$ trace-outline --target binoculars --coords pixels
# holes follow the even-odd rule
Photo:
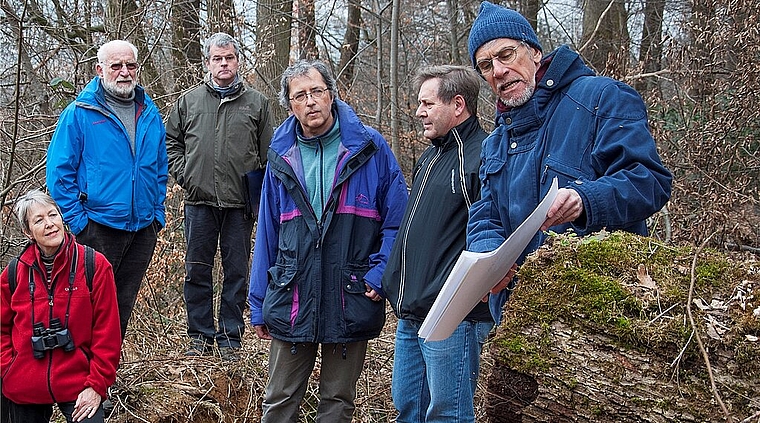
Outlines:
[[[67,352],[73,351],[75,347],[68,328],[63,328],[59,318],[54,318],[50,320],[50,327],[46,329],[41,321],[33,324],[33,334],[31,338],[34,359],[41,359],[45,356],[45,351],[61,347]]]

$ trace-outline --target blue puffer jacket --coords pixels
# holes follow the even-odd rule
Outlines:
[[[558,177],[559,187],[576,189],[583,201],[584,215],[572,223],[551,227],[552,231],[563,232],[571,228],[581,236],[605,228],[609,230],[620,229],[643,235],[647,234],[645,219],[662,208],[670,197],[672,176],[661,162],[648,126],[646,106],[636,91],[624,83],[605,77],[595,76],[578,55],[565,46],[547,56],[548,67],[533,96],[526,104],[503,113],[497,117],[497,127],[483,143],[480,177],[482,183],[481,200],[471,206],[468,224],[468,250],[479,252],[491,251],[500,245],[532,211],[548,191],[554,177]],[[502,308],[507,298],[507,290],[498,295],[492,295],[490,304],[493,317],[499,323]],[[535,236],[518,261],[522,263],[525,255],[537,249],[547,236],[543,232]]]
[[[125,127],[107,106],[103,89],[99,77],[95,77],[62,112],[48,149],[46,177],[49,191],[62,210],[64,219],[74,234],[81,232],[90,219],[111,228],[128,231],[136,231],[146,227],[156,220],[163,226],[165,222],[164,202],[166,195],[168,164],[165,140],[165,128],[156,106],[139,85],[135,90],[136,116],[135,153],[134,153]]]
[[[386,142],[377,131],[364,125],[348,105],[336,98],[333,112],[339,122],[341,141],[333,188],[320,222],[316,218],[304,188],[300,153],[296,141],[297,120],[292,116],[276,129],[268,153],[268,162],[264,179],[249,291],[252,325],[266,324],[272,337],[287,342],[344,343],[370,339],[379,335],[385,320],[385,301],[374,302],[365,296],[365,282],[380,292],[382,275],[405,209],[408,195],[404,178],[397,162]]]

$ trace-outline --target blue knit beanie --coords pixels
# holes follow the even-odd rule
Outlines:
[[[473,66],[477,68],[475,60],[475,54],[476,50],[489,41],[500,38],[507,38],[525,42],[529,45],[543,52],[542,47],[538,40],[536,33],[529,23],[526,18],[516,11],[493,4],[487,1],[483,1],[480,6],[478,15],[473,23],[469,36],[468,47]]]

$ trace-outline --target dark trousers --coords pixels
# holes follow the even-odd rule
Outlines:
[[[159,225],[156,221],[145,228],[132,232],[114,229],[90,220],[88,224],[76,237],[78,242],[90,246],[104,255],[113,267],[121,326],[121,336],[124,340],[129,320],[136,301],[142,281],[152,258],[156,244]]]
[[[49,423],[53,413],[53,404],[18,404],[8,401],[8,409],[9,423]],[[59,403],[58,406],[68,423],[73,423],[72,416],[74,409],[75,402],[67,402],[63,403]],[[92,418],[86,418],[80,421],[87,423],[103,423],[105,418],[103,408],[101,404]],[[3,416],[5,419],[5,410]],[[4,419],[1,423],[5,423]]]
[[[244,219],[243,208],[218,208],[202,205],[185,205],[185,233],[187,248],[185,261],[186,273],[184,289],[188,320],[188,335],[192,338],[204,341],[209,347],[215,340],[219,347],[240,347],[245,325],[243,318],[243,311],[246,305],[253,221]],[[213,301],[214,294],[212,273],[217,246],[219,246],[223,271],[223,279],[218,319],[218,331],[214,324]]]

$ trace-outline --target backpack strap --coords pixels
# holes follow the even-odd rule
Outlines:
[[[95,251],[91,246],[84,245],[85,255],[85,270],[86,280],[89,292],[92,293],[93,285],[93,281],[95,270]]]
[[[84,245],[85,255],[85,268],[86,282],[90,293],[92,292],[95,269],[95,251],[91,246]],[[14,257],[8,264],[8,277],[10,292],[12,296],[17,286],[17,276],[18,258]]]
[[[17,276],[18,258],[14,257],[8,264],[8,279],[11,297],[13,294],[17,286],[17,279],[16,281]]]

